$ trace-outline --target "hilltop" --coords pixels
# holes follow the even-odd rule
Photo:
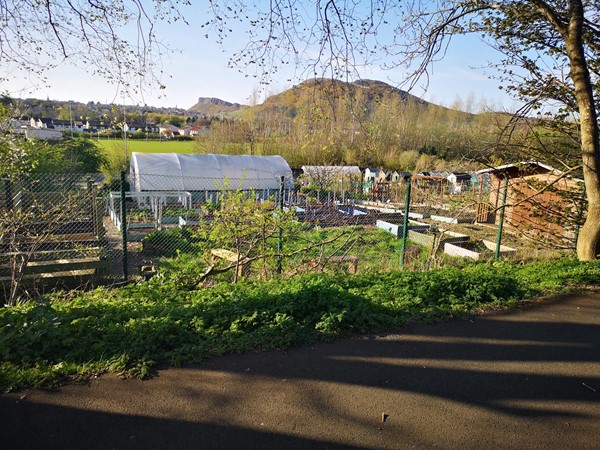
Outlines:
[[[431,105],[428,102],[407,92],[392,86],[384,82],[375,80],[359,80],[352,82],[346,82],[337,80],[318,78],[313,78],[305,81],[283,92],[267,98],[261,106],[266,107],[275,104],[299,104],[309,101],[313,101],[318,97],[327,97],[330,101],[343,100],[352,100],[365,106],[388,99],[393,99],[408,103],[418,104],[424,106]]]
[[[231,103],[218,98],[210,97],[200,97],[195,105],[186,110],[186,115],[190,116],[199,114],[201,115],[212,116],[227,114],[247,107],[238,103]]]
[[[260,116],[270,116],[286,117],[292,120],[299,116],[314,118],[316,113],[331,121],[345,120],[349,117],[359,120],[370,118],[373,113],[382,107],[387,108],[391,111],[409,108],[437,110],[441,112],[448,111],[447,108],[431,103],[400,89],[381,81],[373,80],[360,80],[352,82],[347,82],[336,80],[318,78],[307,80],[287,90],[269,97],[261,104],[250,108],[250,110]],[[456,110],[456,114],[463,115],[467,120],[473,115]],[[233,115],[240,115],[239,111]]]
[[[251,106],[231,102],[213,97],[199,97],[196,103],[189,108],[144,106],[109,104],[90,101],[86,103],[71,101],[29,98],[25,99],[16,99],[22,115],[34,117],[61,118],[68,116],[75,118],[85,117],[98,118],[106,115],[155,113],[191,117],[238,116],[246,110],[262,113],[276,112],[292,119],[299,114],[305,114],[313,108],[325,107],[333,110],[339,107],[346,110],[351,109],[354,114],[359,111],[367,117],[380,103],[389,102],[443,108],[381,81],[373,80],[359,80],[351,82],[319,78],[307,80],[280,93],[268,97],[262,104]]]

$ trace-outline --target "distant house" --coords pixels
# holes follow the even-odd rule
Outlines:
[[[191,131],[192,127],[190,126],[184,126],[179,129],[180,134],[184,136],[191,136]]]
[[[572,223],[568,223],[567,217],[577,217],[579,205],[577,198],[582,194],[583,181],[564,176],[563,172],[548,165],[535,161],[524,161],[518,163],[504,165],[478,171],[478,176],[488,178],[487,183],[481,182],[480,186],[489,185],[489,193],[484,192],[481,188],[476,221],[486,223],[499,223],[500,218],[499,209],[502,205],[505,179],[507,180],[506,205],[504,217],[506,225],[516,228],[524,234],[539,236],[550,239],[574,239],[574,228]]]
[[[55,129],[60,130],[66,130],[71,128],[72,124],[72,122],[68,120],[64,120],[54,119],[53,121],[53,125]]]
[[[159,133],[159,128],[156,124],[152,123],[140,122],[126,122],[122,127],[117,129],[121,130],[125,130],[128,134],[139,133]]]
[[[41,129],[50,128],[54,128],[53,123],[53,119],[49,118],[36,118],[32,117],[29,122],[29,126],[32,128]]]
[[[147,124],[142,122],[131,122],[133,123],[128,123],[128,128],[127,132],[130,133],[145,133],[147,128]]]
[[[30,124],[30,119],[25,117],[21,117],[19,118],[15,118],[11,119],[11,128],[15,130],[27,128]]]
[[[159,126],[155,123],[146,123],[146,128],[149,133],[158,133],[159,131]]]
[[[104,130],[108,128],[108,127],[103,121],[97,120],[91,119],[93,120],[88,120],[86,123],[86,130],[89,132],[95,132]]]
[[[75,132],[83,132],[83,131],[85,127],[85,123],[81,120],[77,120],[73,121],[73,126],[72,130]]]
[[[210,131],[208,127],[206,126],[195,126],[191,128],[190,132],[190,136],[196,136],[207,135]]]
[[[174,136],[178,136],[180,134],[179,129],[179,128],[173,125],[167,124],[165,125],[160,125],[159,129],[159,133],[164,136],[168,138],[170,138]]]
[[[13,133],[19,134],[24,136],[27,138],[32,138],[44,140],[54,140],[63,138],[63,134],[60,130],[56,130],[53,124],[53,120],[50,118],[39,118],[31,117],[29,118],[24,117],[17,119],[13,119],[11,122]]]

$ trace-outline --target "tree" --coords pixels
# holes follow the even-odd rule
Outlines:
[[[205,224],[206,230],[200,230],[208,234],[210,242],[227,251],[232,251],[235,256],[225,270],[235,268],[233,282],[237,281],[241,271],[240,266],[255,260],[262,260],[264,264],[270,258],[276,258],[276,237],[285,230],[286,235],[299,226],[292,211],[275,210],[276,205],[274,201],[256,202],[256,194],[251,192],[225,190],[210,224]],[[225,182],[227,189],[229,183]],[[205,274],[212,273],[214,269]]]
[[[163,1],[155,0],[152,7],[142,0],[96,0],[92,2],[74,2],[62,0],[50,0],[42,2],[35,0],[0,0],[0,63],[4,71],[0,75],[0,81],[6,77],[12,77],[37,75],[41,81],[48,70],[65,63],[81,66],[107,80],[116,83],[125,91],[138,93],[149,88],[164,89],[161,79],[162,69],[161,58],[167,49],[155,34],[155,23],[160,20],[171,22],[184,20],[176,5],[189,3],[184,0]]]
[[[34,146],[30,140],[24,139],[24,137],[13,132],[13,117],[19,117],[20,110],[10,105],[9,101],[4,101],[9,105],[0,104],[0,177],[5,178],[18,176],[22,173],[33,170],[35,163],[32,156],[35,151]]]
[[[107,158],[103,151],[90,139],[78,137],[65,137],[55,142],[39,141],[35,143],[36,149],[32,156],[35,163],[35,167],[34,171],[38,173],[99,173],[101,169],[107,162]]]
[[[311,267],[323,266],[336,257],[344,257],[353,247],[361,242],[358,231],[348,227],[336,231],[330,235],[318,233],[305,234],[311,227],[310,223],[299,221],[292,209],[277,207],[278,200],[275,196],[271,200],[257,201],[255,192],[226,189],[220,192],[219,202],[211,207],[213,211],[209,221],[203,221],[195,233],[197,239],[207,245],[209,264],[203,273],[190,276],[186,273],[184,282],[188,289],[199,288],[207,278],[233,271],[233,282],[237,281],[244,268],[248,276],[254,274],[266,279],[284,270],[296,274],[300,268],[298,262],[290,259],[302,255],[310,261]],[[224,187],[229,188],[229,181],[225,181]],[[289,264],[283,264],[283,260],[289,260]]]
[[[355,1],[351,0],[318,1],[311,9],[301,1],[273,0],[263,9],[255,3],[238,0],[213,3],[215,14],[211,24],[220,39],[226,38],[233,22],[244,22],[248,16],[252,26],[249,44],[232,59],[237,64],[257,65],[271,71],[290,60],[303,63],[315,71],[327,71],[334,77],[349,77],[360,65],[379,63],[387,67],[408,66],[412,71],[412,87],[419,77],[427,78],[431,65],[443,57],[454,35],[474,33],[501,52],[503,59],[499,65],[499,82],[517,97],[528,102],[526,112],[538,110],[549,103],[559,104],[558,114],[570,114],[578,122],[581,159],[588,203],[586,219],[579,235],[577,253],[580,260],[596,260],[600,247],[600,150],[598,115],[598,98],[600,87],[600,9],[597,1],[581,0],[454,0],[390,2],[386,0]]]

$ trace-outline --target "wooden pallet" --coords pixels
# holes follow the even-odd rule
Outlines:
[[[85,257],[29,261],[25,268],[22,283],[28,286],[41,284],[51,286],[54,284],[71,284],[75,281],[82,282],[89,281],[93,281],[99,276],[105,273],[112,261],[103,259],[99,256]],[[11,269],[9,264],[0,264],[0,284],[11,283]]]

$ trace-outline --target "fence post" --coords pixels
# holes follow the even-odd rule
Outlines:
[[[121,219],[122,249],[122,258],[123,276],[125,282],[128,278],[128,268],[127,245],[127,228],[126,205],[126,175],[124,170],[121,173],[120,181]]]
[[[504,183],[504,189],[500,211],[500,218],[497,235],[496,244],[496,248],[495,252],[494,259],[499,259],[500,253],[502,234],[504,218],[507,197],[508,185],[508,178],[509,177],[505,176]]]
[[[401,251],[400,268],[403,269],[404,268],[404,264],[406,248],[406,244],[408,233],[408,219],[410,207],[411,187],[411,178],[406,176],[405,180],[406,188],[405,207],[403,221],[402,238]]]
[[[278,231],[277,251],[278,255],[277,268],[277,273],[280,274],[282,273],[282,229],[280,224]],[[279,201],[278,210],[279,208],[279,219],[281,222],[283,216],[284,194],[284,187],[285,177],[281,176],[280,180]]]

